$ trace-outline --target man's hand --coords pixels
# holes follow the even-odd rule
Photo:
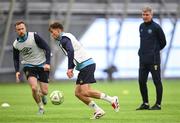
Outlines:
[[[74,74],[73,71],[73,69],[69,69],[68,68],[67,73],[68,78],[72,78]]]
[[[50,71],[50,65],[49,64],[46,64],[42,67],[44,67],[44,71]]]
[[[20,72],[16,72],[16,82],[19,83],[20,81]]]

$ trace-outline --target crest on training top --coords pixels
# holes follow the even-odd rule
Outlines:
[[[152,33],[152,29],[148,29],[148,33],[151,34]]]

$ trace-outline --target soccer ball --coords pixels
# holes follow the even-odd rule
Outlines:
[[[58,90],[53,91],[50,95],[50,101],[51,99],[52,104],[57,105],[59,105],[63,103],[64,101],[64,96],[62,92]]]

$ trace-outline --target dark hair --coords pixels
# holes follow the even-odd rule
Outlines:
[[[25,22],[21,20],[19,22],[18,20],[15,24],[15,26],[22,24],[24,24],[26,26]]]
[[[49,29],[50,32],[50,29],[59,29],[63,30],[64,29],[62,24],[59,23],[59,22],[55,22],[52,24],[50,24]]]

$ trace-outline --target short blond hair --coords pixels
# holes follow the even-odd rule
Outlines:
[[[143,8],[142,11],[143,12],[148,12],[153,13],[153,11],[151,7],[149,6],[147,6]]]

